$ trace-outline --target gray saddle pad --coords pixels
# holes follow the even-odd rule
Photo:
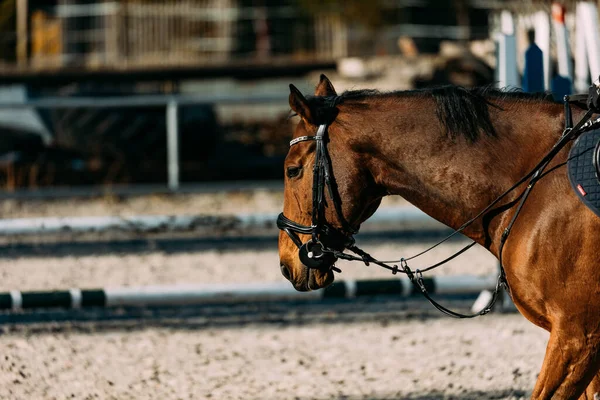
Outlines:
[[[600,129],[584,133],[577,139],[570,150],[568,162],[567,161],[569,179],[572,187],[581,201],[597,215],[600,216],[600,187],[598,167],[598,159],[600,152],[598,148],[600,143]]]

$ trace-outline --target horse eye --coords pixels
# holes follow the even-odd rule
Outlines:
[[[296,177],[300,174],[302,167],[291,166],[287,168],[287,174],[288,178],[292,178]]]

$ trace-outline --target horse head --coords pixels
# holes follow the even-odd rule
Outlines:
[[[335,251],[342,251],[353,244],[353,237],[362,222],[372,215],[379,205],[382,195],[366,166],[363,155],[356,148],[359,142],[349,131],[340,108],[339,97],[330,81],[322,74],[320,81],[316,88],[315,95],[307,98],[294,86],[290,85],[289,101],[291,109],[301,118],[294,133],[284,165],[285,180],[283,212],[278,219],[280,264],[282,273],[298,291],[315,290],[329,285],[334,279]]]

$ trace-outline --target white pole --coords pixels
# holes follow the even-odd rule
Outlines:
[[[504,88],[519,87],[519,81],[517,65],[515,31],[513,18],[510,12],[506,11],[502,11],[501,16],[501,32],[497,35],[498,51],[498,84],[500,88]]]
[[[576,92],[585,92],[589,88],[591,81],[589,77],[589,64],[587,59],[586,38],[582,3],[578,3],[576,7],[576,22],[575,27],[576,31],[575,44],[575,79],[574,84]]]
[[[565,9],[560,3],[554,3],[552,7],[553,25],[556,38],[558,65],[558,74],[563,77],[567,78],[573,83],[573,66],[570,57],[570,49],[568,37],[568,32],[565,25]]]
[[[237,214],[233,215],[145,215],[117,217],[113,216],[79,217],[59,217],[4,219],[0,220],[0,237],[73,234],[101,233],[105,234],[114,233],[124,234],[128,233],[133,235],[159,233],[192,232],[196,234],[221,235],[230,233],[243,234],[249,234],[266,231],[277,233],[276,223],[277,215],[273,214]],[[362,225],[361,232],[388,230],[434,230],[449,229],[440,223],[414,207],[399,207],[397,208],[380,210]]]
[[[582,10],[581,14],[582,20],[582,28],[584,29],[587,55],[592,80],[596,80],[600,74],[600,32],[598,20],[598,10],[596,4],[591,2],[581,2],[579,5]],[[589,81],[588,86],[592,83]]]
[[[449,276],[436,280],[436,294],[465,294],[472,293],[494,288],[497,278],[495,275],[489,276],[483,276],[469,275],[467,276],[461,275]]]
[[[170,100],[167,105],[166,115],[167,125],[167,147],[168,169],[168,187],[172,190],[177,190],[179,187],[179,166],[178,141],[179,137],[178,126],[178,105],[176,100]]]
[[[551,89],[550,88],[550,22],[548,14],[544,11],[540,11],[534,14],[535,42],[542,51],[543,55],[544,83],[545,90]]]
[[[323,293],[315,291],[306,293],[297,291],[287,282],[276,282],[272,283],[240,284],[211,284],[201,285],[186,284],[167,286],[125,287],[105,288],[106,300],[106,306],[110,307],[119,306],[168,306],[200,304],[213,302],[252,301],[263,301],[283,299],[290,299],[305,300],[321,298]]]

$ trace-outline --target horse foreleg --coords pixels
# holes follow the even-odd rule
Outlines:
[[[598,358],[600,339],[598,335],[575,333],[572,325],[562,329],[552,329],[547,347],[543,365],[532,395],[532,399],[578,399],[583,393],[594,377],[598,370]]]

